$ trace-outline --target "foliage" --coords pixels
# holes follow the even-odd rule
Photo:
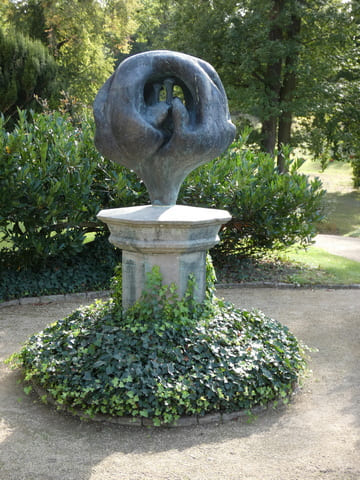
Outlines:
[[[55,78],[57,71],[56,62],[39,40],[32,40],[20,33],[12,30],[6,31],[0,28],[0,112],[9,116],[15,114],[17,108],[24,108],[34,104],[34,94],[49,97],[54,93],[56,87]]]
[[[10,1],[12,0],[3,0],[0,4],[0,28],[6,25],[6,14],[8,7],[9,9]]]
[[[298,121],[296,132],[291,128],[295,117],[305,119],[308,124],[317,110],[329,113],[336,110],[331,98],[331,92],[340,97],[344,84],[337,74],[353,56],[349,49],[349,44],[353,45],[359,35],[354,30],[354,7],[350,8],[350,2],[315,0],[305,2],[300,0],[219,0],[196,2],[189,0],[143,0],[148,8],[140,11],[138,39],[142,48],[168,48],[189,53],[209,61],[218,71],[224,83],[232,112],[237,113],[242,118],[247,115],[261,123],[261,137],[253,135],[267,152],[281,151],[283,144],[295,145],[303,142],[304,128],[300,130]],[[356,116],[349,116],[348,120],[356,124]],[[279,166],[283,170],[282,159],[279,155]]]
[[[44,388],[59,406],[82,411],[86,415],[92,416],[99,413],[115,416],[150,417],[155,425],[174,422],[182,415],[203,415],[210,412],[246,409],[288,396],[305,365],[303,348],[287,328],[257,312],[241,311],[219,300],[197,304],[192,297],[193,283],[182,299],[177,298],[175,286],[162,286],[160,273],[155,268],[149,276],[143,297],[124,316],[115,301],[97,302],[89,307],[81,308],[30,338],[19,354],[11,358],[23,368],[26,380],[35,382]]]
[[[112,72],[116,57],[120,52],[127,52],[128,48],[129,38],[135,27],[135,23],[132,19],[132,12],[137,6],[137,0],[105,0],[100,2],[96,0],[82,0],[47,2],[40,0],[20,0],[9,4],[3,11],[8,24],[36,39],[40,40],[49,50],[60,67],[58,74],[62,89],[76,97],[80,102],[91,104],[99,88]]]
[[[0,235],[21,255],[21,267],[51,264],[53,256],[71,257],[82,250],[85,234],[89,232],[105,232],[107,227],[96,220],[96,214],[103,208],[123,207],[149,203],[149,198],[144,185],[133,172],[101,157],[93,145],[94,123],[85,117],[81,118],[55,112],[38,113],[19,111],[19,120],[12,132],[6,132],[4,118],[0,118],[0,157],[2,168],[0,175]],[[284,157],[289,173],[281,175],[277,172],[273,159],[265,154],[256,154],[246,146],[246,134],[223,156],[193,172],[184,183],[179,198],[179,203],[228,209],[234,218],[222,231],[221,251],[225,254],[240,252],[247,253],[281,244],[286,246],[298,241],[305,243],[315,234],[315,224],[323,215],[321,203],[323,193],[317,180],[310,182],[296,171],[301,164]],[[240,251],[237,244],[240,239],[242,244]]]
[[[112,247],[105,236],[99,236],[95,240],[84,245],[81,252],[73,256],[53,256],[46,266],[23,266],[21,255],[11,252],[1,252],[0,263],[0,302],[10,300],[15,298],[34,297],[57,294],[65,294],[79,292],[106,290],[110,288],[110,280],[115,267],[121,260],[121,252]]]
[[[117,306],[121,311],[122,307],[122,264],[120,263],[115,267],[114,274],[111,280],[111,297]],[[217,279],[215,269],[210,254],[207,254],[206,259],[206,299],[211,300],[215,294],[215,286]],[[152,274],[155,276],[155,292],[157,289],[157,285],[160,281],[160,275],[158,271],[156,271]],[[151,287],[150,283],[147,287]]]
[[[255,153],[244,146],[246,142],[246,133],[223,156],[191,173],[183,185],[180,194],[181,203],[227,209],[234,218],[223,227],[220,235],[222,243],[211,252],[222,255],[248,255],[266,249],[285,247],[297,243],[306,244],[316,235],[316,224],[324,217],[324,192],[318,179],[309,180],[307,176],[298,172],[303,161],[290,159],[286,148],[283,152],[287,173],[279,174],[274,158],[264,153]]]
[[[41,266],[50,262],[53,256],[72,257],[82,250],[85,232],[106,232],[106,227],[96,220],[96,215],[101,208],[130,205],[135,201],[148,202],[144,188],[134,174],[115,164],[102,158],[95,148],[93,141],[93,123],[85,118],[81,124],[73,125],[71,117],[55,112],[37,114],[31,111],[28,116],[25,111],[19,111],[19,120],[12,132],[5,132],[5,119],[0,116],[0,160],[2,167],[0,173],[0,234],[12,244],[12,249],[20,253],[22,266]]]
[[[115,267],[113,275],[111,279],[111,297],[119,310],[122,310],[122,263],[120,263]]]
[[[326,79],[322,84],[322,95],[324,102],[314,101],[315,106],[310,113],[309,118],[302,120],[307,128],[307,143],[317,159],[321,160],[324,169],[331,161],[337,160],[350,162],[353,168],[355,189],[360,186],[360,133],[359,126],[360,116],[359,112],[360,106],[359,102],[360,74],[359,66],[360,54],[360,39],[359,35],[360,17],[360,4],[357,0],[347,3],[348,22],[343,37],[342,48],[334,50],[330,53],[329,57],[331,64],[336,66],[331,70],[328,69]]]

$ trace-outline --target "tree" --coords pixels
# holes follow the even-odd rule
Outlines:
[[[56,85],[55,80],[57,69],[55,61],[44,46],[38,40],[32,40],[25,36],[15,31],[7,31],[6,33],[0,28],[0,112],[9,116],[15,113],[17,108],[21,108],[28,107],[34,103],[34,95],[50,97],[55,90]]]
[[[30,37],[38,39],[46,45],[60,67],[58,77],[63,89],[87,104],[92,102],[96,93],[101,85],[113,71],[116,56],[122,51],[127,51],[129,44],[129,38],[135,27],[131,17],[131,12],[136,8],[137,0],[74,0],[70,2],[63,0],[52,2],[44,0],[12,0],[7,11],[7,19],[8,23],[27,33]]]
[[[0,2],[0,27],[4,27],[6,25],[7,21],[7,13],[9,9],[10,1],[11,0],[2,0],[2,2]]]
[[[334,53],[337,62],[337,66],[328,77],[324,87],[326,101],[318,105],[318,108],[313,110],[310,121],[304,122],[307,129],[309,147],[321,161],[324,167],[332,160],[348,161],[350,159],[353,169],[355,187],[360,187],[360,98],[360,36],[359,32],[360,22],[360,0],[353,0],[347,4],[347,10],[348,26],[342,49]]]
[[[201,57],[209,61],[219,71],[228,94],[231,109],[258,118],[261,124],[261,144],[264,150],[272,154],[284,144],[293,144],[292,126],[294,116],[307,117],[320,105],[326,103],[325,83],[338,67],[335,53],[341,49],[348,30],[348,18],[346,4],[338,0],[327,1],[321,0],[212,0],[199,1],[189,0],[159,0],[151,3],[156,5],[157,11],[166,8],[166,22],[161,24],[140,22],[140,32],[149,38],[152,45],[181,50]],[[280,153],[278,160],[280,170],[284,168],[283,158]]]

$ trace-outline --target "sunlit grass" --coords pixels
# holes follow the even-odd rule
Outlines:
[[[310,176],[317,177],[321,179],[325,189],[329,192],[345,192],[354,190],[352,180],[352,168],[349,163],[339,162],[332,162],[323,172],[320,162],[309,159],[304,163],[300,169],[300,171]]]
[[[328,212],[327,219],[318,226],[320,233],[357,237],[360,237],[360,189],[353,189],[352,176],[352,169],[350,164],[341,162],[333,162],[322,172],[320,162],[315,162],[311,160],[307,160],[301,168],[301,171],[311,177],[317,177],[321,179],[324,187],[328,192],[326,197],[328,208]]]
[[[360,284],[360,262],[353,261],[337,255],[333,255],[318,247],[311,246],[307,249],[298,249],[294,247],[281,254],[281,258],[285,261],[293,263],[302,267],[299,271],[294,274],[288,276],[288,281],[302,285],[305,284],[342,284],[346,285],[353,284]]]

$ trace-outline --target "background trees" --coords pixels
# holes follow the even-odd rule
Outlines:
[[[232,112],[238,112],[241,118],[250,118],[260,123],[259,135],[256,139],[265,151],[273,154],[275,150],[281,151],[283,144],[296,145],[305,141],[315,154],[333,154],[334,142],[330,140],[330,119],[337,111],[338,125],[343,131],[346,122],[355,120],[353,113],[343,110],[339,118],[339,99],[343,100],[344,76],[340,73],[349,62],[354,63],[354,51],[356,47],[358,0],[353,2],[314,0],[218,0],[200,1],[186,0],[146,0],[145,4],[151,4],[150,16],[143,10],[140,15],[138,32],[142,48],[169,48],[181,50],[202,57],[214,65],[221,75],[227,91]],[[353,76],[349,90],[358,91],[359,85]],[[280,170],[285,169],[281,153],[277,158]],[[360,140],[353,135],[351,142]],[[314,138],[314,125],[318,134]]]
[[[55,76],[57,72],[57,66],[55,61],[44,46],[37,40],[33,40],[21,34],[10,31],[4,32],[0,27],[0,111],[9,116],[13,115],[17,108],[27,108],[34,104],[34,95],[49,97],[53,94],[56,88]]]
[[[181,202],[230,209],[235,219],[222,233],[222,243],[217,255],[249,254],[281,244],[288,245],[297,241],[306,243],[315,233],[314,225],[323,214],[321,188],[296,172],[301,162],[292,163],[288,158],[289,146],[306,146],[326,164],[329,159],[351,159],[358,186],[360,182],[359,73],[359,0],[73,0],[3,0],[0,4],[0,113],[13,117],[11,122],[1,116],[0,187],[0,268],[6,268],[13,279],[14,264],[23,266],[26,261],[51,268],[46,284],[56,271],[63,272],[65,263],[71,269],[75,258],[90,250],[83,238],[100,233],[94,212],[108,206],[125,206],[148,202],[144,186],[134,174],[106,161],[94,150],[92,129],[85,114],[100,86],[123,57],[145,50],[163,48],[178,50],[201,57],[213,64],[221,76],[227,92],[233,118],[242,127],[249,122],[255,127],[246,146],[235,146],[222,158],[193,173],[183,185]],[[39,114],[20,112],[15,119],[16,108],[34,108],[34,95],[38,95],[43,106],[51,100],[50,107]],[[88,272],[77,282],[82,289]],[[80,115],[71,108],[79,105]],[[103,244],[98,250],[102,259]],[[72,252],[77,256],[65,259]],[[96,245],[100,237],[89,244]]]
[[[272,154],[279,152],[278,165],[282,171],[285,167],[281,150],[284,144],[305,145],[325,163],[331,158],[352,159],[355,169],[360,155],[360,134],[358,130],[359,54],[359,0],[188,0],[76,0],[72,2],[40,0],[4,0],[0,7],[1,23],[6,30],[14,28],[45,45],[59,67],[57,71],[58,89],[86,104],[91,104],[99,87],[113,70],[116,63],[130,53],[157,48],[167,48],[186,52],[206,59],[219,71],[226,88],[233,117],[240,124],[250,122],[258,127],[251,137],[263,150]]]
[[[323,103],[318,103],[317,108],[312,110],[312,116],[307,118],[309,146],[316,156],[320,158],[325,166],[329,160],[350,160],[353,166],[354,176],[354,186],[360,187],[360,65],[360,4],[359,0],[355,0],[347,3],[348,23],[345,30],[344,43],[336,51],[330,52],[337,66],[327,75],[326,81],[322,86],[322,95],[325,99]]]
[[[91,104],[98,89],[113,71],[117,55],[121,52],[127,52],[130,36],[136,26],[132,14],[137,4],[137,0],[75,0],[71,2],[64,0],[53,1],[41,0],[28,0],[10,1],[2,7],[6,25],[26,34],[31,38],[41,41],[47,48],[59,67],[57,75],[59,90],[63,90],[86,104]]]

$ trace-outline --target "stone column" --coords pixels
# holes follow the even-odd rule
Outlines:
[[[194,274],[196,282],[195,300],[200,301],[204,300],[206,284],[206,251],[219,241],[218,233],[220,226],[230,220],[231,216],[227,211],[178,205],[168,206],[160,206],[148,205],[135,207],[104,210],[99,212],[98,218],[107,224],[111,234],[109,240],[113,244],[122,250],[123,294],[123,310],[127,309],[140,297],[145,285],[146,275],[155,265],[159,266],[163,279],[163,283],[169,285],[173,283],[177,284],[179,297],[183,295],[187,287],[189,275]]]

